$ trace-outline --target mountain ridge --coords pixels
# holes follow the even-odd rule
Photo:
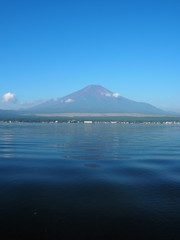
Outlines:
[[[115,93],[99,85],[89,85],[79,90],[60,98],[51,99],[32,108],[27,110],[30,112],[36,114],[40,113],[44,114],[65,113],[127,113],[148,114],[165,114],[165,111],[161,110],[150,104],[142,102],[137,102],[133,100],[123,97],[119,93]]]

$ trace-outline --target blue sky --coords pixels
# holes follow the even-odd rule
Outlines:
[[[90,84],[102,85],[112,91],[118,92],[123,96],[134,100],[147,102],[164,109],[180,110],[180,4],[179,0],[100,0],[25,0],[0,0],[0,86],[1,108],[9,107],[6,101],[2,101],[3,95],[9,92],[14,94],[12,108],[20,104],[41,99],[47,99],[55,97],[61,97],[86,86]]]

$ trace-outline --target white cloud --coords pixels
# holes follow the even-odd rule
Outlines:
[[[49,100],[47,99],[40,99],[38,100],[31,100],[24,102],[19,102],[17,105],[17,109],[28,108],[30,108],[45,102]]]
[[[32,100],[24,101],[20,101],[16,98],[15,98],[13,103],[12,99],[8,101],[7,100],[7,95],[5,99],[5,97],[3,97],[7,94],[3,94],[5,95],[0,99],[0,109],[13,110],[26,109],[27,107],[27,109],[35,106],[45,102],[49,100],[50,99],[44,99]]]
[[[5,94],[4,94],[2,98],[2,101],[5,103],[16,103],[17,102],[17,98],[15,94],[10,92],[9,92]]]
[[[65,103],[70,103],[74,101],[73,99],[69,98],[65,100]]]
[[[111,94],[110,93],[106,93],[105,96],[110,97],[111,97]]]
[[[108,96],[106,97],[111,97],[112,96],[111,93],[107,92],[101,92],[101,95]]]
[[[113,95],[112,93],[113,97],[117,98],[121,95],[118,93],[113,93]]]

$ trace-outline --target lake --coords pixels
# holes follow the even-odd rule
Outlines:
[[[76,239],[147,239],[180,240],[180,125],[150,124],[107,124],[103,123],[95,124],[71,124],[63,123],[59,124],[37,123],[0,123],[0,239]]]

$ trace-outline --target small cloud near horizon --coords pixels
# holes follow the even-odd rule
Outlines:
[[[106,93],[105,96],[110,97],[111,97],[111,94],[110,93]]]
[[[18,109],[25,108],[30,108],[45,102],[49,99],[39,99],[37,100],[31,100],[23,102],[20,102],[18,108]]]
[[[65,99],[65,103],[69,103],[74,102],[74,100],[70,98],[69,97],[66,101]]]
[[[121,95],[118,93],[113,93],[113,95],[112,93],[113,97],[117,98]]]
[[[16,94],[9,92],[5,94],[2,96],[2,102],[7,103],[16,103],[18,101],[16,95]]]
[[[9,93],[11,92],[4,94],[0,100],[0,109],[9,110],[17,110],[24,109],[28,108],[27,109],[35,106],[42,103],[46,102],[48,99],[29,100],[27,101],[19,101],[14,93]]]

